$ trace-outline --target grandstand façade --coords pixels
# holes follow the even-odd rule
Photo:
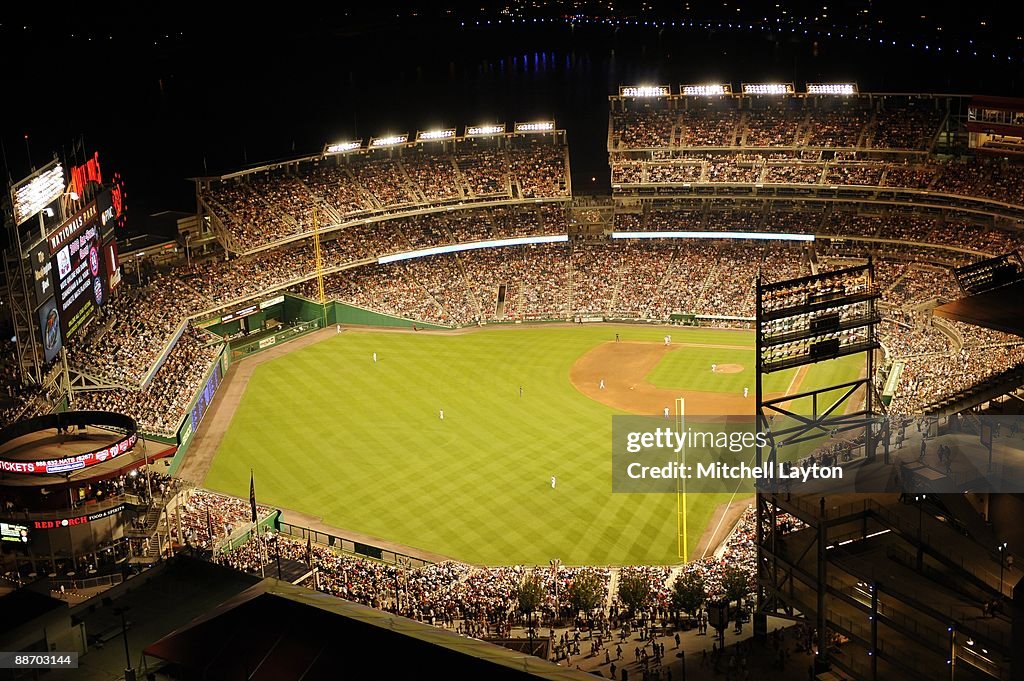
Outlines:
[[[142,257],[125,266],[123,286],[69,344],[61,363],[30,362],[65,376],[43,384],[12,361],[4,425],[65,406],[129,414],[150,439],[178,449],[166,472],[176,473],[224,374],[243,356],[326,326],[364,320],[446,329],[505,323],[594,320],[751,328],[755,320],[755,280],[794,280],[872,262],[880,292],[879,361],[890,417],[916,417],[961,394],[956,411],[1012,411],[1021,398],[1024,342],[1018,334],[937,316],[934,309],[965,298],[956,271],[1019,249],[1024,212],[1024,177],[1017,156],[1024,128],[1013,123],[1024,103],[957,95],[781,92],[684,91],[626,88],[609,98],[608,154],[613,190],[611,196],[573,196],[568,135],[552,122],[489,126],[333,142],[319,154],[195,180],[198,213],[181,234],[182,258],[159,268]],[[364,557],[339,556],[318,544],[324,563],[321,590],[423,619],[455,622],[465,611],[434,612],[382,597],[378,582],[408,580],[420,598],[469,580],[511,593],[524,572],[485,571],[459,564],[384,567]],[[189,489],[174,498],[187,517],[150,534],[158,552],[195,544],[206,551],[223,545],[223,534],[242,544],[224,562],[262,574],[273,565],[258,539],[244,544],[248,504]],[[1001,571],[997,594],[986,565],[973,571],[972,591],[950,589],[951,611],[985,594],[1007,605],[982,632],[960,617],[965,634],[984,640],[995,653],[969,663],[994,678],[1010,678],[1019,666],[1011,654],[1019,621],[1013,604],[1019,572]],[[882,654],[881,673],[848,651],[877,651],[877,635],[843,624],[833,630],[847,650],[835,659],[853,678],[933,678],[945,665],[921,661],[916,670]],[[895,499],[887,499],[863,519],[875,533],[908,521]],[[976,512],[939,504],[926,510],[943,541],[973,547],[980,536],[947,537],[945,515]],[[928,612],[921,656],[942,655],[942,615]],[[797,500],[786,510],[797,533],[820,528],[814,506]],[[730,551],[750,571],[753,521],[746,516]],[[836,617],[862,615],[863,598],[836,583]],[[922,546],[937,584],[958,574],[934,546]],[[667,570],[635,568],[668,610]],[[891,645],[907,646],[903,605],[888,613]],[[57,552],[21,561],[32,572],[77,558]],[[298,565],[311,560],[303,541],[274,545]],[[573,568],[594,571],[610,599],[612,574],[600,568]],[[354,586],[337,577],[351,570],[371,575]],[[864,575],[859,557],[845,557],[849,576]],[[551,594],[573,577],[556,575],[543,586]],[[211,523],[202,510],[223,506],[231,509]],[[505,606],[500,597],[483,607],[489,618]],[[142,552],[140,534],[130,548]]]

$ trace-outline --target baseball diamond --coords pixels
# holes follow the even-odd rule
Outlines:
[[[742,387],[753,383],[753,334],[746,330],[673,328],[673,345],[660,343],[665,327],[562,326],[503,327],[462,332],[396,332],[351,329],[343,333],[325,332],[320,341],[257,366],[241,391],[223,391],[240,397],[204,485],[237,496],[246,495],[251,466],[260,482],[261,502],[322,517],[326,524],[461,560],[490,564],[541,563],[558,554],[566,564],[678,564],[674,518],[675,495],[627,495],[610,493],[611,415],[618,413],[657,414],[685,395],[690,413],[753,414],[753,399],[742,397]],[[858,376],[858,364],[836,360],[800,376],[795,371],[781,372],[764,388],[777,396]],[[706,532],[720,505],[730,502],[729,494],[694,494],[687,497],[689,552],[699,554],[711,538]],[[438,405],[444,405],[444,421],[437,418]],[[608,390],[597,390],[602,375]]]

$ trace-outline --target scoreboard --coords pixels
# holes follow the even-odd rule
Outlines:
[[[16,242],[27,265],[23,270],[46,363],[51,362],[72,337],[84,328],[122,280],[115,231],[125,225],[125,189],[119,174],[115,173],[112,181],[104,182],[98,151],[80,165],[66,169],[56,160],[11,187],[10,199],[16,228]]]
[[[97,203],[93,201],[66,221],[47,238],[51,258],[50,269],[62,337],[66,343],[93,315],[98,307],[103,305],[108,297],[107,268],[104,262],[104,250],[101,238],[99,214]]]

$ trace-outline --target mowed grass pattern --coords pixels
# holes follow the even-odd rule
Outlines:
[[[250,468],[254,469],[259,502],[321,516],[326,523],[481,564],[546,563],[554,557],[568,564],[678,563],[674,495],[612,495],[610,474],[611,409],[578,393],[567,380],[571,364],[589,349],[622,333],[623,339],[660,341],[665,332],[658,328],[581,327],[496,329],[458,335],[348,331],[257,367],[213,463],[205,485],[245,498]],[[722,495],[688,495],[688,526],[691,548],[698,541],[716,505],[729,498]],[[673,341],[752,346],[753,334],[728,331],[672,329]],[[704,355],[672,368],[681,378],[666,387],[715,390]],[[706,372],[701,389],[688,384],[687,376]],[[753,365],[752,350],[738,363]]]

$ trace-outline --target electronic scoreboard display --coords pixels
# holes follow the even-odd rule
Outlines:
[[[31,538],[28,526],[20,523],[6,522],[0,521],[0,542],[8,542],[20,544],[29,544]]]
[[[106,302],[108,291],[108,276],[105,264],[99,213],[96,202],[92,202],[65,222],[61,227],[49,235],[48,240],[51,257],[51,275],[53,280],[62,337],[66,343],[93,315],[98,307]]]

